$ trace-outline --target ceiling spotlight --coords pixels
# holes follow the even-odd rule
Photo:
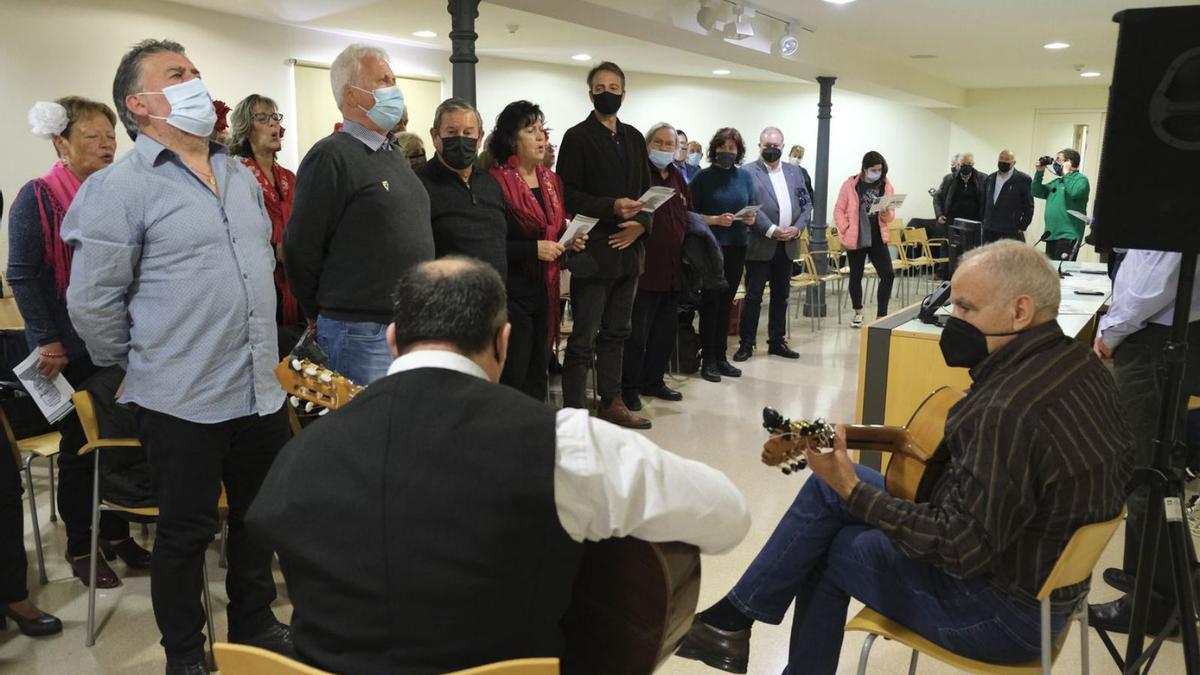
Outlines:
[[[437,33],[433,31],[427,30],[422,30],[411,33],[413,36],[421,38],[437,38]]]
[[[697,14],[697,21],[700,26],[709,32],[714,28],[716,23],[720,18],[724,8],[724,0],[700,0],[700,8]]]
[[[823,0],[830,4],[841,5],[848,4],[855,0]]]
[[[590,54],[583,53],[579,53],[572,56],[571,59],[578,61],[590,61],[592,57]]]
[[[712,71],[713,76],[714,75],[722,76],[731,74],[731,70],[727,69],[716,69]]]
[[[733,20],[725,24],[724,37],[728,40],[743,40],[754,36],[754,29],[752,24],[752,20],[756,14],[754,9],[747,8],[742,5],[737,5],[734,10]]]
[[[1043,49],[1054,50],[1059,50],[1068,48],[1071,46],[1065,42],[1051,42],[1043,45]]]
[[[1089,78],[1093,78],[1100,77],[1101,73],[1094,71],[1087,71],[1080,73],[1081,77]]]
[[[784,36],[780,38],[777,44],[780,54],[785,57],[791,57],[797,53],[799,46],[798,38],[791,32],[790,24],[786,28],[787,32]]]

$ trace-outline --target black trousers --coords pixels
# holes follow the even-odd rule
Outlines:
[[[664,385],[664,378],[675,343],[678,326],[678,291],[651,291],[640,289],[636,293],[632,314],[630,337],[625,342],[623,361],[622,387],[625,392],[636,394],[646,388]]]
[[[700,324],[700,334],[702,349],[702,360],[705,364],[727,361],[727,339],[733,300],[740,284],[745,263],[746,246],[723,246],[724,273],[728,287],[724,289],[709,290],[705,289],[701,291]]]
[[[739,333],[741,345],[753,347],[756,341],[763,294],[766,284],[770,283],[770,301],[768,315],[768,344],[777,344],[785,341],[787,322],[787,311],[792,271],[792,259],[787,255],[784,243],[778,241],[772,259],[768,261],[745,261],[746,294],[740,319]]]
[[[894,277],[889,248],[882,241],[877,230],[873,235],[871,246],[866,249],[846,250],[850,270],[849,291],[854,310],[858,311],[863,309],[863,294],[862,285],[866,259],[869,258],[876,271],[878,279],[877,298],[878,316],[885,316],[888,312],[888,308]]]
[[[1159,416],[1163,405],[1162,388],[1166,375],[1163,347],[1169,337],[1170,327],[1151,324],[1126,338],[1114,352],[1114,375],[1126,416],[1136,441],[1134,460],[1135,468],[1148,467],[1152,463]],[[1186,403],[1190,392],[1194,392],[1200,384],[1200,322],[1192,322],[1188,331],[1187,360],[1180,399],[1168,403],[1175,408],[1177,438],[1186,438]],[[1137,557],[1148,504],[1146,489],[1141,489],[1131,494],[1128,501],[1129,514],[1126,525],[1123,569],[1130,574],[1137,574]],[[1164,530],[1160,529],[1153,586],[1163,597],[1174,598],[1170,549]],[[1183,468],[1187,461],[1186,445],[1172,450],[1170,458],[1174,467]]]
[[[72,557],[88,555],[90,548],[94,453],[79,456],[78,451],[86,442],[86,437],[75,413],[71,412],[59,422],[57,427],[61,435],[58,471],[57,504],[64,523],[67,537],[67,556]],[[115,541],[130,537],[128,522],[116,512],[106,511],[100,513],[99,527],[101,540]],[[86,357],[78,360],[72,360],[62,373],[76,389],[81,388],[86,380],[99,370]]]
[[[573,275],[570,283],[573,330],[568,340],[564,358],[562,382],[565,407],[585,408],[587,375],[594,358],[597,375],[597,387],[602,403],[606,405],[620,393],[624,344],[631,331],[631,315],[638,279],[636,275],[629,274],[612,279],[581,278]]]
[[[269,604],[277,597],[271,569],[272,552],[251,540],[244,527],[244,517],[280,448],[291,437],[285,408],[267,416],[252,415],[212,424],[196,423],[140,407],[135,411],[141,439],[146,448],[155,483],[160,514],[154,546],[151,574],[151,594],[155,615],[168,661],[197,660],[203,657],[205,615],[201,599],[205,550],[219,528],[217,504],[223,482],[229,502],[226,591],[230,600],[227,609],[230,637],[253,636],[269,628],[275,620]]]
[[[509,298],[507,303],[509,323],[512,325],[507,356],[500,383],[518,390],[540,401],[545,401],[548,393],[548,365],[549,353],[547,327],[549,310],[546,297],[539,298]]]
[[[22,601],[28,597],[27,580],[27,560],[23,534],[24,513],[22,495],[23,491],[20,472],[13,458],[13,451],[5,434],[0,434],[0,606]]]
[[[1057,240],[1049,240],[1045,242],[1047,257],[1054,261],[1061,261],[1064,255],[1070,256],[1076,243],[1075,239],[1061,239]],[[1069,257],[1070,260],[1074,260],[1074,257]]]
[[[1006,232],[1002,231],[983,229],[983,243],[986,244],[1001,240],[1008,239],[1024,242],[1026,241],[1024,233],[1020,231]]]

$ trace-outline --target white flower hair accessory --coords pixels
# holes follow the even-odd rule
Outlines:
[[[55,102],[37,101],[29,111],[27,117],[33,134],[48,139],[55,135],[59,135],[67,128],[69,120],[66,109],[61,105]]]

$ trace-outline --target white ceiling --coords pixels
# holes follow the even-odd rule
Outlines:
[[[712,69],[729,68],[738,79],[770,81],[810,81],[818,75],[836,75],[841,87],[931,106],[962,105],[967,88],[1060,87],[1109,84],[1118,31],[1111,15],[1123,8],[1160,5],[1173,0],[861,0],[840,6],[817,0],[755,0],[749,4],[774,15],[799,21],[792,29],[800,38],[800,53],[788,60],[769,53],[770,45],[784,31],[784,25],[761,16],[755,20],[757,37],[736,45],[703,32],[696,22],[697,0],[485,0],[480,7],[477,50],[482,55],[587,67],[569,57],[582,52],[620,62],[627,70],[686,76],[712,77]],[[233,14],[318,29],[370,34],[444,50],[449,50],[447,0],[175,0],[182,3]],[[1040,45],[1059,40],[1072,44],[1068,50],[1048,51]],[[1100,71],[1100,78],[1081,79],[1077,69]],[[415,38],[413,31],[436,30],[436,39]],[[798,30],[800,22],[814,31]],[[934,58],[912,59],[916,53]]]

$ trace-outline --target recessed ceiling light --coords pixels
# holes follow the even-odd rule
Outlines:
[[[1102,73],[1094,71],[1085,71],[1080,74],[1081,77],[1090,78],[1100,77]]]
[[[732,72],[728,69],[716,69],[712,71],[712,75],[728,75]]]
[[[921,60],[934,59],[938,57],[933,54],[912,54],[909,58],[914,59]]]
[[[433,31],[427,30],[420,30],[411,34],[414,36],[422,38],[433,38],[437,37],[437,33]]]
[[[1067,43],[1063,42],[1049,42],[1051,43],[1044,44],[1043,47],[1050,50],[1059,50],[1068,48],[1071,46]]]
[[[592,58],[590,54],[584,53],[579,53],[570,57],[574,60],[579,61],[590,61]]]
[[[826,2],[831,4],[840,5],[847,4],[855,0],[823,0]]]

